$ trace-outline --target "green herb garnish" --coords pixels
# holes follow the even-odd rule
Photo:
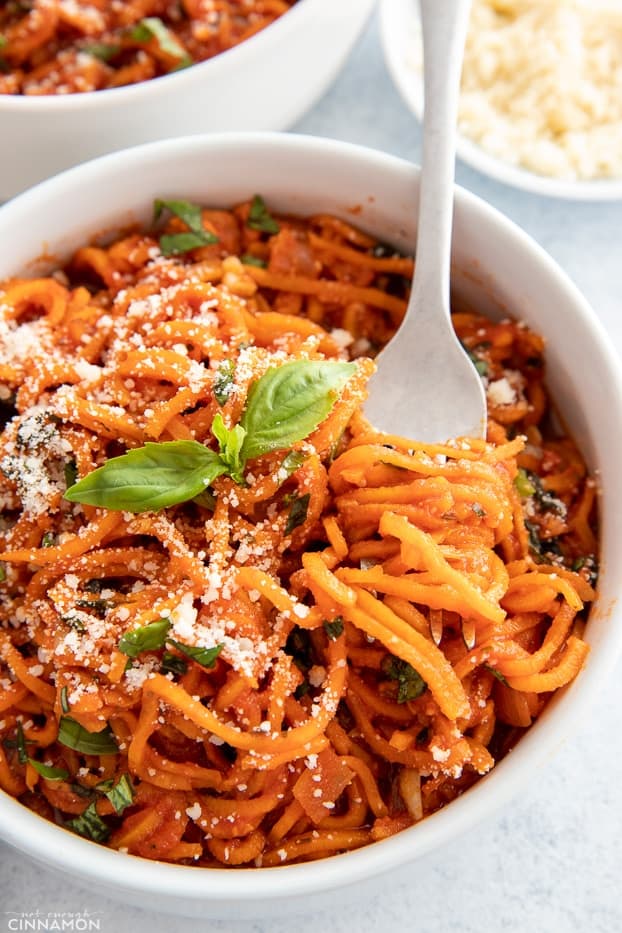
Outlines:
[[[307,518],[310,495],[309,493],[294,498],[291,504],[285,529],[285,534],[288,535],[292,533],[295,528],[303,524]]]
[[[202,220],[202,207],[183,200],[169,200],[155,199],[154,204],[154,220],[158,220],[163,211],[167,209],[187,225],[190,231],[171,234],[163,234],[158,241],[163,255],[168,256],[181,254],[202,246],[209,245],[219,242],[218,237],[204,228]]]
[[[508,682],[505,676],[495,668],[485,663],[484,662],[483,667],[487,670],[500,682],[506,686],[509,686]]]
[[[85,729],[76,721],[68,716],[63,716],[60,720],[59,724],[58,741],[62,744],[86,755],[110,755],[117,754],[118,748],[110,727],[106,727],[100,732],[92,733]]]
[[[67,822],[66,826],[74,832],[93,841],[100,842],[104,842],[108,839],[110,832],[109,828],[96,811],[96,803],[92,801],[81,815]]]
[[[66,487],[68,489],[72,487],[76,483],[78,476],[76,461],[72,460],[64,464],[64,475]]]
[[[0,582],[2,582],[6,581],[6,569],[4,564],[0,562]]]
[[[117,814],[121,815],[127,807],[132,805],[134,798],[134,789],[127,774],[123,774],[116,784],[109,788],[104,789],[101,784],[96,785],[96,790],[102,790],[114,808]]]
[[[247,221],[247,225],[252,229],[271,234],[276,234],[280,232],[280,227],[278,223],[269,212],[261,195],[255,195],[252,201]]]
[[[213,386],[214,395],[219,405],[223,407],[226,403],[230,395],[234,385],[234,377],[235,365],[233,360],[229,359],[221,362],[216,373]]]
[[[125,633],[121,638],[118,645],[118,650],[133,659],[143,652],[148,651],[158,650],[164,647],[171,624],[169,618],[162,618],[144,626]]]
[[[536,486],[531,480],[530,474],[524,468],[519,468],[516,476],[514,480],[514,485],[522,499],[533,496],[536,491]]]
[[[341,390],[356,368],[356,364],[327,361],[296,361],[268,371],[251,385],[246,405],[239,424],[229,430],[219,413],[214,420],[212,428],[220,448],[219,454],[196,441],[181,440],[147,444],[110,460],[75,484],[65,494],[65,499],[110,509],[134,512],[154,511],[187,501],[198,496],[220,476],[226,474],[242,484],[246,462],[278,449],[288,449],[309,435],[329,414]]]
[[[23,730],[22,723],[18,721],[16,731],[16,746],[19,764],[26,764],[28,760],[28,755],[26,749],[26,744]]]
[[[46,532],[43,536],[41,542],[41,548],[49,548],[54,546],[55,542],[55,538],[54,534],[50,532]]]
[[[28,762],[44,779],[51,781],[65,781],[69,776],[69,772],[64,769],[52,767],[29,757]]]
[[[330,640],[335,640],[343,634],[344,628],[344,621],[342,616],[336,616],[333,620],[329,621],[327,620],[323,622],[324,629],[327,635]]]
[[[256,257],[251,254],[245,254],[240,257],[243,264],[260,268],[266,268],[267,264],[262,258]]]
[[[184,654],[205,668],[213,668],[220,653],[224,646],[222,643],[210,648],[196,647],[186,645],[173,639],[167,641]]]
[[[161,670],[162,674],[170,673],[182,675],[186,674],[188,669],[187,662],[183,659],[172,653],[167,651],[162,655]]]
[[[407,662],[399,658],[392,656],[384,660],[382,667],[383,671],[389,678],[398,682],[397,703],[403,703],[416,699],[424,693],[427,688],[427,684],[416,670]]]
[[[148,43],[155,40],[161,51],[177,59],[177,61],[171,70],[176,70],[194,63],[193,61],[172,31],[168,28],[159,17],[146,17],[129,30],[127,34],[130,39],[139,43]]]
[[[121,50],[121,46],[117,44],[94,42],[82,47],[81,51],[92,56],[105,63],[108,62],[119,54]]]
[[[70,705],[68,699],[68,690],[67,686],[62,686],[60,693],[60,703],[62,712],[66,714],[70,712]]]

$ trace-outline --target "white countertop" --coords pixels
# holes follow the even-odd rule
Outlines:
[[[619,872],[622,865],[622,811],[619,789],[622,784],[622,764],[619,711],[622,707],[622,666],[621,662],[579,730],[538,777],[538,781],[500,815],[480,825],[472,835],[442,849],[370,890],[369,897],[330,912],[310,912],[298,918],[241,923],[236,919],[201,922],[177,919],[120,905],[52,875],[0,844],[0,931],[9,929],[9,913],[89,912],[98,914],[102,933],[164,933],[173,928],[181,933],[204,929],[214,933],[290,933],[293,925],[298,933],[375,933],[413,931],[420,933],[611,933],[622,930],[622,901]],[[546,199],[500,185],[461,165],[457,172],[458,182],[493,204],[526,230],[559,261],[592,303],[619,353],[622,349],[622,203],[577,203]],[[391,84],[383,63],[376,22],[372,21],[333,88],[296,128],[297,132],[334,137],[384,150],[417,161],[420,153],[420,131]]]

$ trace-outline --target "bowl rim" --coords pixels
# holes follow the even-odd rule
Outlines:
[[[270,40],[279,43],[286,41],[286,31],[297,28],[299,21],[303,23],[302,16],[314,3],[319,4],[323,0],[298,0],[292,7],[267,26],[236,45],[189,67],[154,78],[123,86],[98,90],[59,95],[20,95],[0,94],[0,111],[21,112],[73,111],[93,107],[114,107],[121,103],[138,105],[147,97],[176,87],[179,92],[183,92],[184,87],[203,77],[214,79],[219,70],[225,72],[230,68],[243,69],[257,48],[266,40],[265,33],[269,32]],[[209,69],[214,73],[208,76],[205,69]]]
[[[613,201],[622,199],[622,177],[571,180],[542,175],[512,164],[487,152],[483,147],[458,131],[456,143],[457,156],[465,163],[482,174],[507,185],[533,193],[562,199],[586,201]],[[379,17],[381,43],[386,66],[398,91],[404,102],[421,124],[423,116],[423,90],[421,77],[403,61],[401,49],[394,40],[394,35],[403,33],[405,4],[411,3],[416,17],[415,0],[380,0]]]
[[[575,682],[554,699],[538,721],[536,729],[530,730],[485,781],[479,781],[447,808],[395,836],[354,851],[302,864],[267,868],[213,869],[205,870],[148,860],[120,853],[81,838],[35,814],[6,793],[0,794],[0,834],[6,841],[43,865],[107,888],[108,893],[152,895],[173,905],[181,899],[206,906],[237,902],[285,902],[300,895],[311,896],[347,887],[395,869],[458,837],[490,815],[516,793],[580,723],[615,664],[622,647],[622,626],[608,625],[598,648]],[[278,151],[280,156],[349,161],[357,178],[364,178],[366,169],[400,178],[406,187],[416,185],[419,169],[404,160],[375,150],[334,140],[291,134],[259,133],[225,133],[164,140],[109,154],[68,170],[37,185],[0,208],[0,231],[33,216],[53,196],[67,195],[84,186],[100,185],[122,169],[125,174],[167,161],[179,167],[182,156],[210,152],[226,156],[231,150],[261,153],[265,158]],[[590,330],[610,392],[607,403],[622,418],[622,375],[617,355],[593,310],[563,270],[526,232],[482,199],[456,185],[456,208],[467,220],[494,227],[496,234],[537,264],[554,281],[576,318]],[[496,793],[487,792],[492,779]]]

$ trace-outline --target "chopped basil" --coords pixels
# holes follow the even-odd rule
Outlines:
[[[228,359],[221,362],[218,368],[214,381],[213,387],[214,395],[218,403],[221,407],[225,405],[230,395],[234,385],[234,379],[233,379],[235,367],[233,360]]]
[[[462,347],[476,369],[479,375],[482,377],[488,376],[490,367],[487,361],[478,357],[476,354],[463,343],[462,342]]]
[[[279,233],[280,229],[279,225],[269,212],[262,197],[256,194],[253,198],[247,220],[247,224],[250,228],[273,235]]]
[[[305,680],[295,689],[294,694],[295,699],[301,699],[310,692],[311,687],[309,681]]]
[[[163,674],[169,673],[183,675],[187,673],[188,666],[186,661],[171,652],[166,651],[163,655],[160,669]]]
[[[306,460],[306,455],[299,451],[291,450],[283,460],[279,468],[279,472],[284,470],[288,477],[298,470]]]
[[[344,621],[342,616],[336,616],[332,621],[324,621],[323,624],[324,629],[327,635],[330,640],[335,640],[343,634],[344,628]]]
[[[81,47],[81,51],[92,56],[105,63],[118,55],[121,50],[121,46],[117,44],[98,42],[94,42]]]
[[[76,483],[78,476],[76,461],[72,460],[64,464],[64,477],[67,490]]]
[[[427,688],[427,684],[416,670],[407,662],[395,656],[391,656],[383,662],[382,667],[383,671],[389,678],[398,682],[397,703],[403,703],[416,699],[424,693]]]
[[[55,538],[54,534],[50,532],[46,532],[42,537],[41,546],[42,548],[46,548],[53,547],[55,543]]]
[[[113,601],[105,599],[81,599],[76,601],[76,607],[88,610],[100,618],[104,618],[107,611],[115,605]]]
[[[576,572],[584,571],[587,581],[590,585],[595,586],[598,579],[599,569],[598,562],[594,554],[590,554],[576,559],[573,563],[571,569]]]
[[[0,562],[0,582],[2,582],[6,581],[6,569],[4,564]]]
[[[189,646],[173,639],[167,641],[184,654],[205,668],[213,668],[220,653],[225,645],[219,644],[213,647],[208,648]]]
[[[96,802],[91,802],[81,815],[67,822],[66,826],[74,832],[93,841],[100,842],[104,842],[108,839],[110,832],[109,828],[96,811]]]
[[[29,757],[28,762],[44,779],[51,781],[65,781],[69,777],[69,773],[67,770],[50,766],[35,760]]]
[[[75,631],[81,633],[85,633],[86,629],[84,622],[76,616],[63,616],[62,621]]]
[[[65,716],[60,719],[59,726],[58,741],[65,746],[87,755],[112,755],[118,753],[118,747],[110,729],[107,725],[102,731],[93,733],[88,731],[72,718]]]
[[[289,513],[285,529],[285,535],[290,535],[296,527],[300,526],[306,521],[310,499],[310,493],[294,498],[290,507]]]
[[[97,784],[96,789],[102,789],[104,793],[114,808],[117,814],[121,815],[127,807],[132,805],[134,798],[134,789],[127,774],[123,774],[117,783],[109,789],[105,789]]]
[[[483,667],[487,670],[500,682],[506,686],[509,686],[508,682],[504,675],[496,669],[488,664],[484,663]]]
[[[16,745],[19,764],[27,764],[28,758],[23,730],[22,723],[18,721],[16,732]]]
[[[128,37],[132,40],[139,43],[148,43],[154,39],[162,52],[178,59],[172,70],[192,64],[192,60],[173,32],[169,29],[159,17],[146,17],[128,31]]]
[[[202,246],[213,244],[219,242],[218,237],[204,228],[202,220],[202,211],[201,207],[190,202],[181,200],[169,200],[155,199],[154,204],[154,220],[158,219],[166,208],[189,227],[189,232],[161,235],[159,242],[161,252],[166,256],[181,254]]]
[[[243,264],[252,266],[260,268],[266,268],[267,264],[262,258],[256,257],[251,254],[245,254],[240,257]]]
[[[533,496],[536,492],[536,488],[534,484],[530,479],[533,474],[529,474],[525,469],[519,468],[516,476],[514,480],[514,485],[521,497],[526,498]]]
[[[68,699],[68,690],[67,686],[62,686],[60,693],[60,703],[62,712],[66,714],[70,712],[70,707]]]
[[[166,617],[125,633],[121,638],[117,649],[129,657],[134,658],[146,651],[158,650],[164,647],[171,623]]]

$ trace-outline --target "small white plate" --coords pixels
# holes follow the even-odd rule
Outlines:
[[[423,87],[422,76],[419,68],[421,35],[420,25],[416,0],[381,0],[380,13],[381,37],[386,64],[395,84],[407,105],[416,117],[421,121],[423,112]],[[622,178],[595,180],[565,180],[539,175],[511,164],[493,156],[460,133],[457,142],[457,153],[459,158],[480,172],[506,184],[535,193],[554,197],[579,200],[613,200],[622,199]]]

